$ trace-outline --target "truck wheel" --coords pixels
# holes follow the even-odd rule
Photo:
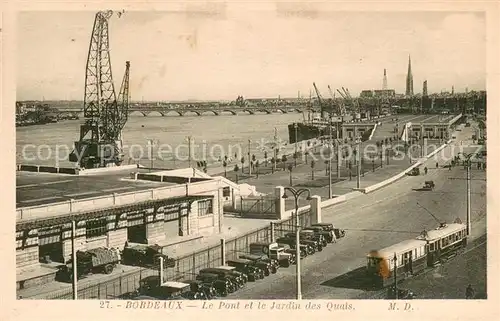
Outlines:
[[[105,274],[111,274],[113,270],[113,265],[109,264],[105,266],[104,269]]]

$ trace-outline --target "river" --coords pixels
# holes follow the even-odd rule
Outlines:
[[[123,139],[125,159],[124,164],[140,162],[143,166],[151,166],[151,149],[153,157],[153,166],[164,168],[179,168],[188,166],[188,136],[192,136],[191,143],[193,166],[196,166],[195,160],[206,160],[208,164],[215,164],[221,156],[228,155],[236,163],[235,154],[238,159],[245,155],[245,163],[248,157],[248,140],[251,140],[250,146],[251,154],[262,157],[265,149],[271,158],[274,139],[275,127],[279,139],[284,145],[288,140],[288,132],[287,125],[292,122],[302,120],[302,114],[288,114],[225,115],[215,116],[169,116],[165,117],[157,116],[130,116],[123,130]],[[69,162],[68,156],[79,137],[79,126],[84,120],[68,120],[57,123],[16,128],[16,163],[60,166],[65,167],[69,166],[73,167],[74,163]],[[152,149],[147,143],[149,139],[158,141]]]

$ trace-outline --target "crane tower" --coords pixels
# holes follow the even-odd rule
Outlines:
[[[69,157],[70,161],[77,162],[80,167],[89,168],[113,166],[122,164],[123,159],[122,136],[122,130],[128,118],[129,96],[129,74],[130,62],[126,61],[126,68],[121,88],[117,99],[114,87],[109,49],[109,41],[108,22],[113,13],[112,11],[100,11],[95,16],[94,24],[90,42],[86,67],[84,102],[83,110],[85,121],[80,128],[80,136],[79,141],[75,142],[75,147]]]

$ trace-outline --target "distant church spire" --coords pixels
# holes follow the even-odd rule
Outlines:
[[[388,85],[387,82],[387,78],[386,69],[384,69],[383,84],[383,88],[381,89],[386,90],[387,90]]]
[[[413,78],[411,66],[411,58],[409,54],[408,67],[406,82],[406,96],[413,96],[414,93],[413,88]]]

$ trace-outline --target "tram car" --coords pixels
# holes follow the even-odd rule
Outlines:
[[[421,232],[422,234],[413,239],[403,241],[383,249],[371,251],[367,256],[367,265],[366,272],[372,287],[379,288],[394,284],[395,278],[398,282],[410,276],[418,274],[424,270],[435,266],[444,260],[456,255],[460,251],[464,249],[467,244],[467,227],[459,221],[454,222],[456,223],[448,224],[444,223],[434,230]]]

